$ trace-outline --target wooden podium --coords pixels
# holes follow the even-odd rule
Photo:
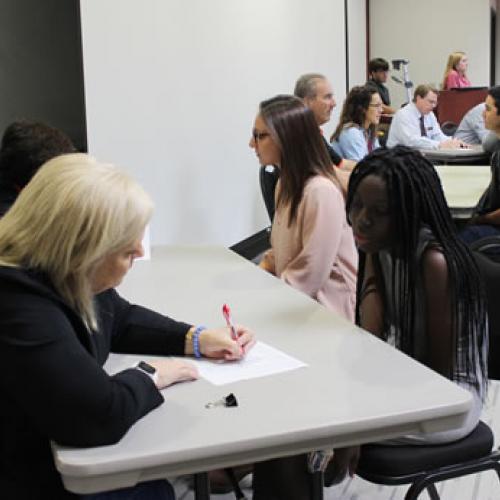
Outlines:
[[[439,91],[438,102],[435,112],[438,121],[441,125],[445,122],[450,121],[458,125],[466,112],[476,105],[484,101],[488,92],[488,87],[471,87]]]

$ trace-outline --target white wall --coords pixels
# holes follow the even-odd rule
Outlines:
[[[279,93],[292,93],[296,77],[304,72],[319,71],[330,77],[339,102],[345,97],[344,0],[254,0],[245,2],[232,0],[86,0],[81,2],[82,29],[89,151],[97,157],[123,166],[136,176],[153,196],[156,206],[152,227],[152,244],[179,243],[209,243],[232,244],[269,224],[258,186],[258,163],[248,144],[254,118],[259,101]],[[325,129],[328,136],[333,128],[333,123]]]
[[[363,85],[366,81],[367,62],[366,45],[366,0],[348,0],[348,24],[349,68],[349,88],[358,85]]]
[[[441,83],[448,55],[454,51],[461,50],[467,53],[469,60],[468,76],[474,86],[489,86],[490,34],[489,14],[490,0],[386,0],[371,0],[370,5],[370,57],[383,57],[388,60],[403,58],[410,60],[409,70],[411,79],[415,85],[422,83]],[[406,100],[404,88],[390,81],[389,86],[392,100],[397,107]]]

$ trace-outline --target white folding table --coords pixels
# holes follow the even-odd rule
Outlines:
[[[82,449],[54,446],[55,462],[67,489],[79,493],[88,493],[130,486],[142,481],[174,475],[205,472],[213,469],[247,463],[329,447],[340,447],[400,436],[407,433],[440,431],[460,426],[471,403],[471,396],[456,385],[331,312],[309,298],[230,251],[221,247],[166,247],[153,249],[151,261],[137,262],[120,288],[120,293],[128,299],[190,323],[214,326],[224,324],[220,308],[224,302],[230,305],[236,322],[252,327],[259,339],[305,362],[307,367],[270,376],[215,386],[204,380],[179,384],[164,390],[165,403],[135,424],[118,444],[110,446]],[[204,405],[231,392],[235,394],[239,402],[239,407],[207,409]],[[106,367],[111,371],[131,366],[136,357],[114,354]],[[197,498],[208,498],[200,493]]]

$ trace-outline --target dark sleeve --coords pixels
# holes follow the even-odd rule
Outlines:
[[[328,142],[324,136],[322,136],[323,139],[329,155],[332,162],[335,166],[339,166],[341,164],[342,160],[342,159],[338,154]]]
[[[500,208],[500,151],[493,153],[491,161],[491,181],[479,200],[474,210],[474,215],[484,215],[495,211]]]
[[[9,303],[3,302],[0,309],[0,363],[2,367],[2,376],[0,380],[1,393],[5,396],[3,404],[11,405],[6,411],[27,421],[41,434],[63,445],[74,446],[96,446],[112,444],[118,441],[135,422],[163,402],[163,397],[149,377],[138,370],[128,369],[113,376],[107,374],[92,355],[83,347],[84,335],[89,335],[82,323],[78,324],[71,315],[49,299],[30,296],[17,297],[11,293]]]
[[[328,147],[328,151],[332,162],[335,166],[339,166],[341,164],[342,160],[342,159],[334,149],[329,145]]]
[[[120,296],[115,290],[111,289],[99,295],[96,299],[99,311],[100,328],[111,333],[111,351],[123,353],[146,354],[183,355],[185,350],[185,337],[191,325],[177,321],[143,307],[131,304]]]

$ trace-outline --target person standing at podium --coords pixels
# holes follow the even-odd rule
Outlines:
[[[466,74],[468,66],[468,59],[465,53],[460,51],[456,51],[449,55],[443,79],[442,88],[444,90],[449,90],[455,88],[463,88],[470,87],[471,84]]]

